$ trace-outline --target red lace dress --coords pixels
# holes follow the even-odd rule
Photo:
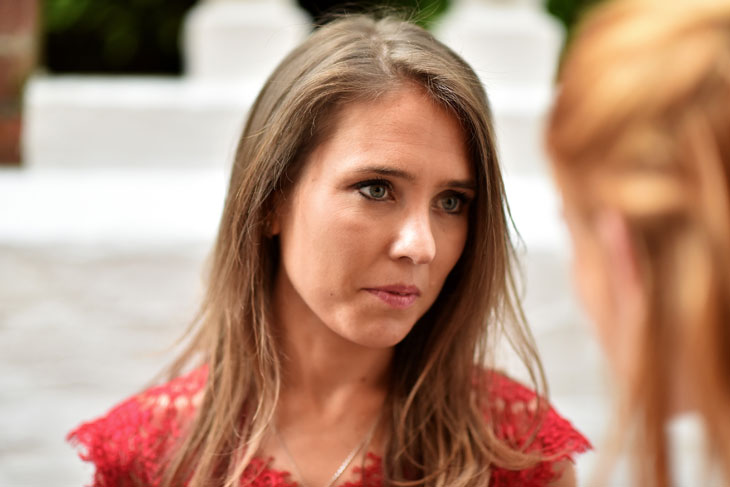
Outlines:
[[[127,485],[159,486],[161,481],[157,473],[158,461],[181,433],[182,428],[195,412],[206,378],[206,370],[201,368],[162,385],[152,388],[121,403],[101,418],[83,424],[69,434],[67,440],[82,446],[81,459],[95,463],[96,468],[92,486],[107,487]],[[554,460],[540,463],[529,469],[516,471],[494,468],[489,487],[542,487],[554,479],[553,463],[567,459],[590,448],[589,442],[566,420],[549,407],[537,438],[530,446],[529,451],[540,451],[546,456],[556,455]],[[535,393],[522,385],[498,373],[490,372],[491,420],[499,437],[518,447],[526,440],[525,426],[535,409]],[[297,487],[289,473],[269,468],[267,460],[255,459],[248,467],[241,481],[243,487]],[[344,482],[338,487],[382,487],[381,459],[369,452],[364,468],[356,470],[360,477],[357,482]]]

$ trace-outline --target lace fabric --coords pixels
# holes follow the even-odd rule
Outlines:
[[[188,374],[129,398],[98,419],[84,423],[70,433],[67,438],[73,444],[81,446],[80,457],[96,465],[92,487],[107,487],[132,484],[153,487],[160,486],[159,463],[180,436],[185,425],[195,413],[201,397],[207,374],[203,367]],[[527,450],[551,458],[527,469],[514,471],[493,467],[490,487],[520,486],[525,487],[543,487],[555,478],[553,464],[563,460],[572,460],[573,456],[590,448],[589,442],[565,419],[547,404],[544,419]],[[492,423],[497,437],[516,447],[523,447],[533,434],[531,428],[538,406],[537,397],[533,391],[497,372],[489,371],[488,376],[490,408],[484,413]],[[279,471],[269,468],[270,460],[256,458],[249,465],[241,479],[241,487],[298,487],[289,472]],[[356,470],[359,480],[343,482],[339,487],[382,487],[382,459],[368,452],[364,466]]]
[[[510,486],[533,487],[542,487],[548,485],[557,476],[552,467],[557,463],[567,460],[573,461],[575,455],[586,451],[592,448],[587,439],[564,418],[559,415],[546,401],[538,401],[537,395],[530,389],[500,373],[489,370],[488,376],[490,407],[485,413],[490,420],[498,437],[515,448],[521,448],[528,444],[524,451],[538,453],[550,459],[525,470],[509,470],[501,468],[493,468],[490,487],[506,487]],[[535,420],[539,409],[543,409],[542,423],[536,424]],[[534,430],[535,425],[540,426],[535,434]],[[529,441],[534,434],[534,441]]]

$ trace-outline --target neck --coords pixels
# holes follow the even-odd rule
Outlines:
[[[340,416],[353,414],[370,416],[382,408],[388,385],[388,378],[393,355],[393,348],[375,349],[356,344],[338,335],[324,323],[300,300],[277,290],[274,295],[274,318],[279,337],[282,355],[283,379],[280,405],[284,414],[312,415],[337,421]]]

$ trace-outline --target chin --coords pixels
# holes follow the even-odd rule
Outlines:
[[[405,324],[401,321],[389,322],[385,320],[379,322],[377,326],[368,326],[354,330],[349,333],[343,334],[342,336],[352,342],[367,348],[374,348],[378,349],[394,347],[404,339],[413,327],[412,323]]]

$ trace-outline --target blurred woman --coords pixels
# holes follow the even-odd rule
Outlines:
[[[671,485],[666,426],[671,417],[682,411],[698,411],[704,422],[711,454],[730,483],[730,184],[730,3],[726,0],[612,1],[591,14],[580,30],[562,66],[560,91],[549,121],[547,141],[573,242],[577,285],[617,375],[622,394],[621,423],[633,445],[632,456],[637,463],[637,486]]]
[[[283,60],[267,82],[251,110],[237,152],[211,266],[208,292],[189,347],[171,370],[175,377],[187,366],[193,371],[131,398],[104,417],[77,429],[70,437],[86,447],[85,458],[96,463],[95,485],[234,486],[344,486],[419,485],[445,487],[574,485],[571,455],[587,448],[587,441],[531,390],[484,366],[494,336],[504,327],[540,387],[542,371],[514,293],[509,222],[486,96],[473,70],[424,30],[400,20],[345,17],[321,28]]]

